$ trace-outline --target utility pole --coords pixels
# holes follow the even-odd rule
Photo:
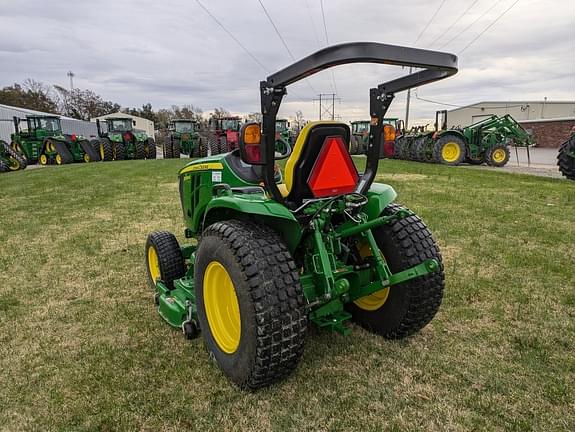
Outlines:
[[[409,113],[410,107],[411,89],[408,89],[407,96],[406,105],[405,124],[405,130],[408,130]],[[409,72],[410,76],[412,72],[412,67],[410,67]]]
[[[73,86],[73,78],[75,75],[72,71],[68,71],[67,76],[69,77],[70,81],[70,90],[72,91],[74,87]]]
[[[331,93],[327,94],[318,94],[319,99],[314,99],[319,101],[319,120],[322,120],[323,117],[330,118],[333,120],[335,119],[335,101],[341,101],[341,98],[336,98],[336,93]]]

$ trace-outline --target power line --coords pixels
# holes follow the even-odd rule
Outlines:
[[[326,23],[325,14],[323,3],[323,0],[320,0],[321,11],[326,41],[326,45],[329,46],[329,41],[327,27]],[[334,91],[336,94],[338,93],[337,88],[334,72],[332,68],[331,72]]]
[[[258,1],[262,8],[265,14],[285,48],[292,60],[293,61],[295,62],[296,60],[293,54],[289,48],[285,40],[281,34],[278,28],[271,17],[261,0],[258,0]],[[310,82],[306,79],[305,81],[308,85],[314,94],[318,92],[313,88],[313,87]]]
[[[439,49],[443,49],[445,47],[450,44],[460,36],[468,30],[475,24],[484,17],[500,3],[500,0],[496,0],[494,4],[482,14],[466,27],[458,33],[448,41],[441,46],[440,45]]]
[[[199,1],[201,0],[196,0],[197,4],[228,34],[254,61],[256,63],[267,73],[271,75],[271,71],[262,64],[255,55],[244,46],[239,39],[232,34],[204,5]],[[291,93],[296,96],[298,100],[305,101],[313,101],[313,98],[306,98],[302,97],[292,90]]]
[[[414,46],[418,42],[429,27],[439,12],[442,8],[446,1],[447,0],[442,0],[439,6],[436,10],[435,12],[425,26],[418,36],[414,43]]]
[[[503,106],[488,106],[480,107],[468,106],[464,106],[453,104],[436,101],[420,97],[416,90],[415,95],[416,99],[430,103],[457,108],[463,108],[483,110],[488,109],[502,109],[511,108],[522,107],[526,104],[507,105]]]
[[[463,49],[458,52],[458,56],[466,50],[494,25],[508,12],[521,0],[514,0],[516,1],[512,4],[504,11],[490,24],[464,47]]]
[[[321,44],[318,35],[317,29],[314,21],[312,17],[312,13],[311,9],[309,5],[309,0],[305,0],[306,5],[308,12],[308,16],[311,22],[315,39],[317,44],[318,49],[321,48]]]
[[[271,73],[269,69],[268,69],[258,60],[256,56],[252,53],[221,23],[199,0],[196,0],[197,4],[221,27],[248,55],[265,71],[268,73]]]
[[[464,11],[457,19],[453,21],[449,27],[447,28],[434,39],[428,46],[429,48],[433,45],[438,41],[454,27],[471,9],[477,4],[479,0],[474,0],[468,8],[464,10]]]

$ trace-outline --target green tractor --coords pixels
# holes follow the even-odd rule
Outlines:
[[[350,154],[354,155],[359,154],[366,154],[368,149],[369,142],[370,122],[369,120],[363,120],[359,121],[355,121],[351,122],[351,131]],[[381,148],[381,157],[392,158],[394,151],[394,146],[393,139],[384,138],[385,145]],[[402,129],[401,128],[402,121],[396,118],[386,118],[382,120],[384,125],[389,125],[393,127],[393,134]],[[391,128],[385,128],[384,133],[392,132]]]
[[[370,120],[363,120],[361,121],[355,121],[351,122],[351,135],[350,150],[350,154],[365,154],[367,150],[369,140]]]
[[[0,172],[14,171],[21,170],[26,168],[27,164],[25,157],[4,141],[0,139]]]
[[[56,164],[60,165],[75,162],[95,162],[100,160],[99,154],[94,150],[89,141],[80,135],[63,133],[59,116],[41,115],[28,115],[25,119],[25,128],[21,127],[22,119],[17,117],[13,118],[15,132],[11,136],[11,146],[15,151],[24,156],[28,164],[39,162],[41,165]]]
[[[559,150],[557,158],[559,170],[566,178],[571,180],[575,180],[575,127],[573,127],[571,132],[571,136],[562,144]]]
[[[296,367],[303,353],[308,324],[345,334],[352,332],[347,322],[353,321],[368,330],[389,339],[401,339],[416,333],[431,321],[441,304],[444,287],[444,274],[440,251],[429,230],[415,213],[395,203],[396,193],[391,186],[375,182],[384,132],[383,119],[396,93],[445,78],[457,72],[457,57],[451,54],[375,43],[347,43],[326,48],[283,69],[260,83],[260,90],[263,124],[249,123],[242,126],[239,136],[239,148],[229,153],[191,161],[179,173],[179,191],[186,227],[184,234],[191,242],[181,247],[172,232],[160,231],[149,233],[145,247],[147,274],[154,291],[159,314],[169,325],[182,330],[187,339],[202,335],[209,354],[229,378],[241,388],[255,389],[267,386],[289,375]],[[346,123],[329,121],[311,122],[303,128],[291,151],[284,155],[275,151],[276,117],[287,86],[318,72],[337,65],[365,62],[420,68],[418,72],[386,82],[370,90],[370,140],[364,173],[358,173],[349,154],[350,130]],[[287,158],[284,177],[276,170],[277,158]]]
[[[184,119],[176,119],[171,121],[168,127],[168,132],[164,141],[163,152],[164,159],[175,158],[179,158],[181,153],[194,158],[207,155],[207,149],[200,133],[200,125],[196,120]]]
[[[276,132],[275,138],[276,140],[276,144],[275,150],[283,154],[287,153],[293,144],[293,140],[292,135],[290,129],[290,122],[286,119],[277,119],[275,128]]]
[[[444,126],[432,135],[433,143],[433,158],[436,162],[449,165],[458,165],[463,162],[479,165],[485,163],[490,166],[501,167],[506,165],[510,157],[509,146],[512,142],[515,146],[524,146],[528,148],[534,144],[532,136],[524,130],[522,126],[515,121],[510,114],[500,117],[493,115],[481,120],[466,127],[446,129],[447,120],[446,116]]]
[[[100,120],[96,120],[98,133],[98,139],[92,141],[92,146],[97,149],[103,161],[134,159],[156,159],[156,146],[153,138],[148,137],[144,131],[134,129],[136,122],[129,117],[110,117],[105,119],[106,129],[103,129]]]

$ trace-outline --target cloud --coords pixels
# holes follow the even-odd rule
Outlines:
[[[245,113],[259,110],[259,80],[291,63],[291,59],[257,1],[202,0],[210,10],[266,68],[261,67],[230,38],[194,1],[102,0],[98,2],[63,0],[56,2],[28,0],[24,9],[18,2],[3,2],[3,16],[0,28],[0,86],[20,82],[29,77],[51,84],[68,85],[67,70],[75,72],[75,86],[89,89],[124,106],[139,106],[150,101],[155,108],[190,103],[208,110],[220,105],[234,112]],[[573,23],[575,19],[575,4],[558,0],[521,0],[513,9],[460,56],[460,72],[453,78],[418,89],[420,97],[465,106],[481,100],[575,99]],[[424,0],[382,2],[331,0],[324,3],[329,40],[331,44],[352,41],[372,41],[411,46],[441,2]],[[326,41],[319,0],[297,0],[286,2],[262,0],[295,57],[302,58],[325,46]],[[336,102],[335,111],[348,121],[367,117],[369,88],[406,71],[378,65],[348,65],[334,68],[335,83],[341,102]],[[473,0],[447,0],[441,11],[418,42],[418,47],[435,49],[465,28],[494,4],[494,0],[481,0],[459,21],[455,21]],[[288,117],[300,108],[308,119],[318,118],[317,92],[332,93],[334,85],[331,71],[324,71],[290,87],[280,114]],[[502,0],[487,15],[444,49],[453,52],[461,50],[514,1]],[[418,120],[431,119],[440,106],[413,98],[411,118]],[[404,116],[405,94],[398,94],[389,112],[390,116]],[[429,45],[452,25],[451,29],[435,45]]]

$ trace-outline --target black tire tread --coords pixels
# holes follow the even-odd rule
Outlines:
[[[258,341],[251,374],[242,382],[237,382],[240,388],[256,389],[267,386],[288,376],[295,370],[303,353],[307,326],[307,315],[305,309],[305,302],[297,268],[283,240],[271,229],[264,225],[233,220],[211,224],[202,234],[202,238],[214,236],[232,250],[236,260],[246,278],[256,315]]]
[[[28,163],[25,157],[10,146],[6,141],[0,140],[0,144],[4,149],[4,153],[13,158],[20,164],[18,170],[22,170],[26,168]],[[6,170],[11,170],[8,164],[4,164],[6,165]]]
[[[103,157],[104,155],[103,161],[112,161],[113,159],[113,150],[112,145],[109,139],[105,138],[102,138],[99,142],[99,146],[101,146],[103,150]]]
[[[355,320],[362,326],[369,330],[379,334],[388,339],[400,339],[413,335],[427,325],[436,314],[442,302],[444,287],[444,271],[440,251],[427,227],[417,215],[412,215],[397,220],[374,230],[374,235],[378,240],[378,230],[385,231],[389,237],[387,245],[394,248],[394,252],[400,263],[398,268],[390,268],[394,273],[419,264],[427,259],[434,258],[439,262],[440,267],[438,271],[426,275],[403,283],[391,288],[407,292],[407,306],[397,324],[391,328],[376,328],[366,320],[362,320],[365,315],[354,305],[350,305]],[[404,207],[393,203],[384,210],[384,215],[391,215]],[[390,261],[389,255],[385,258]]]
[[[575,180],[575,158],[571,157],[566,153],[571,152],[575,152],[575,135],[573,135],[560,146],[557,158],[557,164],[562,175],[571,180]]]
[[[147,264],[147,255],[148,249],[152,244],[156,249],[160,265],[161,279],[168,288],[172,289],[174,280],[183,277],[186,271],[184,259],[180,247],[176,238],[172,233],[165,231],[156,231],[149,234],[147,239],[145,251],[146,267],[150,284],[155,287],[154,281],[152,279]]]

